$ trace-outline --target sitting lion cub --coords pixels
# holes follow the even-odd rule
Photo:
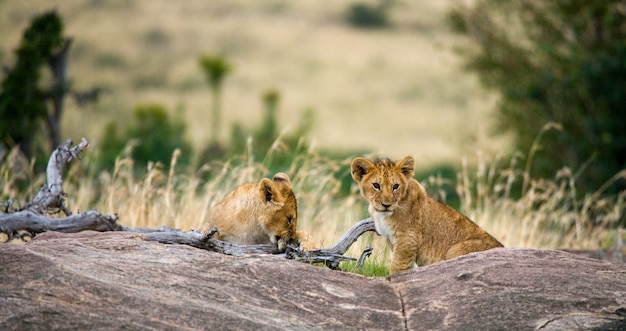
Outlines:
[[[277,173],[272,180],[264,178],[257,183],[248,183],[238,187],[231,192],[216,206],[212,210],[200,231],[206,233],[216,226],[218,230],[217,239],[243,245],[277,243],[279,250],[283,251],[288,243],[298,241],[300,236],[304,241],[309,236],[303,231],[296,231],[297,221],[297,201],[292,189],[289,177],[283,173]]]
[[[502,244],[470,220],[452,208],[429,197],[420,183],[413,178],[414,168],[414,159],[410,156],[396,163],[386,159],[380,159],[373,162],[360,157],[353,160],[351,166],[352,177],[358,183],[362,194],[370,203],[368,210],[375,223],[375,227],[378,234],[387,238],[393,250],[390,274],[410,268],[413,261],[420,265],[425,265],[470,253],[503,246]]]

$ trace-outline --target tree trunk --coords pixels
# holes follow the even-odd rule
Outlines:
[[[48,127],[51,149],[55,148],[61,144],[61,121],[63,112],[65,95],[67,94],[68,88],[68,79],[67,74],[69,49],[73,39],[67,38],[62,47],[55,52],[48,60],[48,64],[51,71],[53,80],[51,93],[52,105],[52,110],[47,114],[46,121]]]

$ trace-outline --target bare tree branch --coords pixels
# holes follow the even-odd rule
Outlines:
[[[219,230],[215,228],[205,235],[195,231],[185,232],[173,229],[144,233],[142,237],[146,240],[155,241],[168,244],[184,244],[229,255],[258,254],[277,254],[282,253],[278,250],[276,245],[238,245],[222,241],[212,238],[213,234]],[[369,218],[363,220],[352,226],[336,244],[329,248],[325,248],[307,251],[304,251],[293,245],[288,245],[285,254],[286,258],[306,263],[324,263],[332,269],[337,269],[340,262],[357,259],[351,257],[347,257],[343,255],[356,240],[364,233],[370,231],[375,231],[374,221]],[[362,259],[371,253],[371,248],[368,247],[363,254]],[[125,228],[126,231],[136,231],[131,228]],[[142,232],[149,229],[139,230]]]
[[[57,208],[63,211],[67,217],[72,214],[66,207],[64,201],[64,193],[62,187],[62,176],[65,165],[73,159],[78,158],[78,154],[88,147],[88,141],[83,137],[81,142],[75,146],[70,148],[72,141],[68,139],[64,144],[56,148],[49,160],[46,172],[47,181],[32,201],[25,206],[22,210],[29,210],[41,215],[45,214],[50,208]]]
[[[288,258],[307,263],[324,263],[332,269],[337,269],[339,262],[349,260],[357,260],[353,258],[344,256],[345,253],[354,242],[364,233],[370,231],[375,231],[375,226],[374,222],[370,217],[357,223],[350,228],[335,245],[329,248],[312,250],[308,251],[303,251],[299,249],[287,249],[286,256]]]
[[[216,239],[212,237],[217,231],[216,227],[206,235],[196,231],[189,231],[185,232],[174,229],[169,229],[165,230],[148,232],[143,234],[144,239],[150,241],[155,241],[167,244],[183,244],[207,250],[221,253],[229,255],[260,254],[276,254],[280,253],[276,245],[269,244],[265,245],[238,245]],[[124,230],[135,232],[131,227]]]

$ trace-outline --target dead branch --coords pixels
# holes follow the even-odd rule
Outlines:
[[[166,244],[183,244],[192,246],[198,248],[230,255],[259,254],[276,254],[280,253],[276,245],[266,244],[268,245],[238,245],[216,239],[212,237],[217,231],[216,227],[206,235],[196,231],[188,231],[186,232],[174,229],[162,229],[159,231],[148,232],[143,234],[144,239],[150,241],[155,241]],[[135,229],[127,228],[124,230],[135,232]]]
[[[213,230],[204,235],[196,231],[191,231],[185,232],[174,229],[167,229],[159,231],[144,233],[143,236],[144,240],[156,241],[167,244],[184,244],[199,248],[231,255],[258,254],[277,254],[282,253],[278,250],[276,245],[238,245],[218,240],[211,237],[219,230],[215,228]],[[285,254],[286,258],[306,263],[324,263],[333,269],[337,269],[340,262],[350,260],[357,260],[351,257],[347,257],[343,255],[354,242],[364,233],[370,231],[375,231],[374,221],[369,218],[363,220],[352,226],[336,244],[329,248],[325,248],[307,251],[304,251],[293,245],[288,245]],[[367,248],[364,253],[362,259],[371,253],[371,249]],[[131,228],[125,228],[126,231],[136,231]]]
[[[32,201],[25,206],[22,210],[29,210],[41,215],[45,214],[50,209],[59,209],[63,211],[67,217],[72,214],[65,205],[64,193],[62,187],[62,176],[65,165],[73,159],[79,159],[78,154],[88,147],[88,141],[83,137],[81,142],[75,146],[70,148],[72,141],[68,139],[64,144],[56,148],[52,154],[47,165],[46,176],[47,181]]]
[[[73,233],[87,230],[98,231],[117,231],[123,228],[117,224],[118,217],[110,215],[103,215],[96,211],[92,210],[62,218],[50,218],[29,210],[24,210],[13,213],[7,214],[0,214],[0,233],[4,233],[8,235],[8,240],[18,237],[25,236],[18,231],[26,231],[29,237],[33,237],[37,234],[48,231],[56,231],[66,233]]]
[[[370,217],[357,223],[350,228],[335,245],[329,248],[319,249],[307,251],[303,251],[299,249],[290,249],[289,246],[286,252],[286,257],[290,259],[307,263],[324,263],[332,269],[337,269],[340,262],[348,260],[357,260],[353,258],[344,256],[345,253],[354,242],[364,233],[370,231],[375,231],[375,226],[374,222]]]

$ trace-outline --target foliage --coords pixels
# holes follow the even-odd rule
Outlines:
[[[468,68],[478,74],[485,86],[499,93],[499,129],[515,131],[515,148],[522,151],[530,150],[538,133],[546,123],[554,122],[559,124],[552,127],[563,129],[546,132],[537,151],[533,165],[533,173],[543,176],[552,176],[564,164],[575,170],[578,185],[585,191],[601,185],[613,175],[626,167],[626,131],[622,130],[626,119],[623,109],[626,99],[626,12],[622,0],[584,0],[524,1],[478,0],[457,8],[450,13],[449,20],[454,30],[471,41],[464,51]],[[626,187],[626,181],[621,180],[615,187],[614,192]]]
[[[115,160],[129,142],[133,145],[130,155],[137,165],[142,167],[151,162],[158,162],[167,165],[175,150],[179,150],[181,155],[178,161],[181,165],[189,165],[191,156],[191,145],[185,138],[186,129],[180,113],[174,120],[170,119],[166,111],[162,106],[155,104],[137,105],[134,111],[134,117],[132,123],[126,127],[124,132],[119,132],[115,123],[109,123],[106,127],[102,140],[100,165],[102,169],[110,169],[114,166]]]
[[[226,75],[232,71],[232,65],[228,62],[226,58],[220,55],[204,55],[199,58],[199,62],[200,66],[203,70],[211,88],[216,89],[220,89]]]
[[[63,39],[62,34],[63,24],[56,11],[51,11],[35,17],[32,21],[30,26],[24,31],[21,43],[16,52],[17,60],[15,65],[8,73],[1,86],[0,97],[0,142],[6,146],[19,145],[23,153],[28,157],[32,156],[32,148],[33,137],[37,136],[41,126],[41,121],[46,118],[47,113],[46,98],[46,92],[40,87],[41,69],[52,55],[54,50],[62,44]]]
[[[351,4],[344,13],[345,19],[351,26],[362,28],[374,28],[385,27],[389,25],[388,12],[391,4],[391,0],[380,0],[378,4],[369,4],[360,2]]]

